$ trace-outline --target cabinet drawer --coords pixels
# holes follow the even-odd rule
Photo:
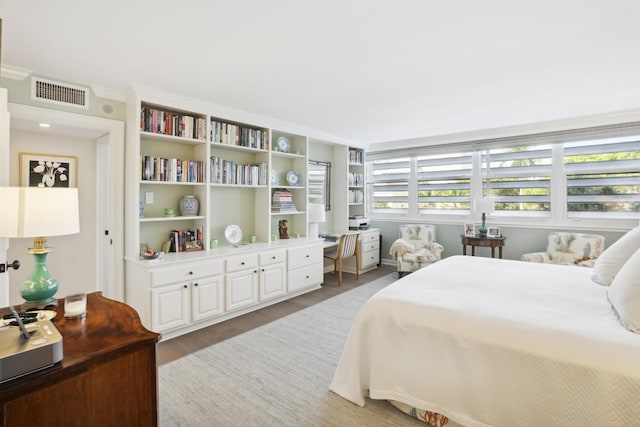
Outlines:
[[[361,268],[365,268],[379,263],[379,252],[377,248],[374,250],[370,251],[362,252],[361,257]]]
[[[323,279],[323,266],[320,262],[319,264],[312,265],[297,269],[288,271],[288,292],[292,292],[303,288],[317,284],[322,283]]]
[[[286,258],[286,250],[278,250],[276,251],[272,251],[265,253],[259,254],[259,262],[261,266],[266,265],[282,262],[285,262]]]
[[[211,259],[206,261],[198,262],[186,263],[169,267],[158,268],[151,271],[151,277],[152,287],[160,286],[173,283],[188,281],[197,278],[218,275],[223,273],[222,264],[220,260]]]
[[[323,257],[323,250],[321,245],[316,245],[314,246],[310,246],[292,249],[288,249],[288,269],[291,270],[319,263],[322,263]]]
[[[379,243],[379,234],[378,230],[373,232],[366,232],[361,234],[362,241],[363,245],[367,245],[365,244],[376,242],[374,243]]]
[[[362,253],[370,251],[378,250],[379,248],[379,240],[377,239],[374,241],[365,242],[363,238],[361,249],[360,249]]]
[[[226,272],[232,272],[242,270],[244,269],[257,267],[258,258],[256,254],[247,254],[243,255],[230,257],[226,259]]]

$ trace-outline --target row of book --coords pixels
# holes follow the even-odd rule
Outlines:
[[[184,230],[172,230],[169,234],[169,239],[171,244],[169,252],[181,252],[203,250],[202,241],[203,236],[202,233],[202,227],[198,226],[194,226]]]
[[[364,203],[364,195],[363,191],[359,190],[349,190],[349,202],[347,203],[354,204],[359,204]]]
[[[214,184],[258,185],[267,185],[267,177],[268,167],[266,163],[238,164],[230,160],[226,160],[217,156],[211,156],[210,163],[210,182]]]
[[[205,161],[189,160],[148,156],[140,156],[140,180],[145,181],[178,182],[186,182],[201,183],[205,182]]]
[[[348,175],[348,185],[351,186],[355,186],[359,187],[364,185],[364,175],[361,173],[356,173],[350,172]]]
[[[221,122],[213,120],[211,122],[211,141],[217,143],[226,144],[258,149],[267,149],[268,145],[268,132],[264,130],[251,128],[235,124]]]
[[[151,107],[143,106],[141,110],[140,123],[140,129],[144,131],[159,134],[202,140],[206,140],[206,119],[168,111],[159,110]]]
[[[293,196],[291,192],[284,190],[274,190],[272,197],[272,212],[280,213],[293,212],[297,212],[297,209],[293,201]]]
[[[360,150],[357,150],[349,149],[349,163],[358,164],[363,164],[364,162],[364,152]]]

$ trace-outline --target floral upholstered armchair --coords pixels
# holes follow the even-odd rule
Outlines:
[[[443,250],[443,246],[435,241],[436,237],[436,230],[434,225],[411,224],[411,225],[400,225],[400,238],[395,241],[391,246],[390,251],[390,255],[397,259],[397,269],[399,277],[417,270],[433,263],[441,259],[441,254]]]
[[[546,252],[542,252],[526,253],[521,256],[521,261],[544,263],[551,263],[565,265],[575,265],[589,267],[593,267],[596,258],[600,256],[604,249],[605,244],[605,240],[603,236],[595,234],[587,234],[564,232],[551,232],[548,237],[548,244]]]

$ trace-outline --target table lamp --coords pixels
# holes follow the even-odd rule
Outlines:
[[[475,212],[482,212],[482,223],[478,230],[480,236],[485,238],[487,234],[486,215],[493,212],[494,212],[494,206],[495,202],[494,199],[489,197],[490,198],[474,199],[474,208]]]
[[[46,257],[51,250],[47,245],[47,236],[53,236],[74,234],[79,232],[79,205],[77,188],[4,187],[0,187],[0,198],[3,202],[3,206],[0,210],[0,237],[13,238],[34,238],[34,246],[27,252],[34,255],[35,261],[34,270],[23,284],[21,290],[21,295],[25,301],[22,308],[43,308],[47,306],[57,305],[57,300],[53,297],[58,288],[57,282],[49,273],[46,266]]]
[[[319,229],[318,223],[322,223],[326,221],[325,206],[324,204],[309,204],[308,207],[309,233],[309,237],[317,238],[319,234]]]

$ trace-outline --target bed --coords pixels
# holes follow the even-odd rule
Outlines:
[[[624,328],[607,297],[608,288],[591,281],[592,269],[477,257],[453,256],[404,277],[378,292],[362,307],[353,323],[330,387],[331,391],[363,407],[366,397],[395,401],[442,416],[441,420],[472,426],[530,426],[534,425],[593,426],[623,426],[640,424],[640,335]]]

